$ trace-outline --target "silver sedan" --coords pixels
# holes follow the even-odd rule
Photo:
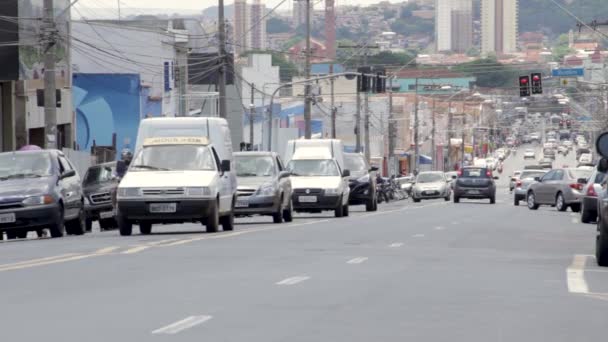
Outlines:
[[[531,184],[526,194],[528,208],[535,211],[541,205],[549,205],[554,206],[560,211],[566,211],[569,207],[575,212],[579,212],[581,208],[581,202],[583,186],[591,175],[592,170],[565,168],[560,169],[554,169],[545,174],[541,179],[537,178],[538,182]]]

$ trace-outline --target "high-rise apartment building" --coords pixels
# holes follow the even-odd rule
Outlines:
[[[518,0],[481,0],[481,48],[482,54],[486,55],[493,52],[497,54],[511,53],[517,51],[518,24]]]
[[[435,4],[436,18],[435,23],[436,47],[437,51],[441,51],[464,52],[472,46],[472,32],[473,28],[472,11],[472,0],[435,0]]]
[[[249,37],[250,41],[249,46],[253,49],[258,50],[262,50],[266,48],[266,18],[264,18],[264,11],[265,5],[259,0],[253,0],[253,3],[250,7],[250,21],[251,29]]]
[[[247,4],[246,0],[235,0],[234,5],[234,18],[233,22],[234,30],[234,52],[235,56],[240,55],[248,49],[248,41],[246,33],[248,31],[249,25]]]
[[[306,4],[308,3],[310,4],[311,18],[312,21],[312,16],[314,12],[313,9],[313,0],[308,1],[304,0],[295,0],[293,6],[293,24],[295,28],[296,28],[302,25],[305,25],[306,21]]]

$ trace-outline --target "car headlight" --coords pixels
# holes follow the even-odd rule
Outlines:
[[[207,187],[189,187],[191,188],[186,188],[186,192],[187,196],[192,197],[207,197],[211,195],[211,190]]]
[[[141,192],[140,193],[140,188],[118,188],[117,195],[117,197],[121,198],[130,197],[139,197]]]
[[[275,185],[272,183],[268,183],[260,186],[256,192],[256,195],[263,196],[272,196],[276,193],[277,189]]]
[[[358,182],[365,183],[369,182],[370,178],[369,174],[367,174],[357,179]]]
[[[35,196],[29,197],[22,201],[22,205],[23,204],[27,206],[41,205],[48,204],[52,204],[54,201],[53,197],[49,195],[42,195],[40,196]]]
[[[339,188],[328,188],[323,190],[326,195],[335,195],[339,194],[340,190]]]

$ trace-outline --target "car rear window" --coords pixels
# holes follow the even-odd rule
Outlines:
[[[460,177],[467,178],[488,178],[487,169],[483,168],[466,168],[462,170],[462,173]]]
[[[589,179],[593,171],[592,170],[574,169],[568,171],[571,179],[578,179],[582,178]]]
[[[540,177],[544,176],[544,174],[548,172],[544,171],[526,171],[521,174],[520,179],[524,180],[525,179],[533,179],[536,177]]]

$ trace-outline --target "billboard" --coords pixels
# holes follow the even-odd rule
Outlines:
[[[113,134],[117,135],[117,151],[120,152],[124,148],[133,149],[141,116],[142,90],[141,92],[140,78],[139,74],[91,74],[75,73],[73,77],[73,101],[76,114],[76,140],[78,147],[82,150],[89,150],[94,143],[99,146],[111,146]]]

